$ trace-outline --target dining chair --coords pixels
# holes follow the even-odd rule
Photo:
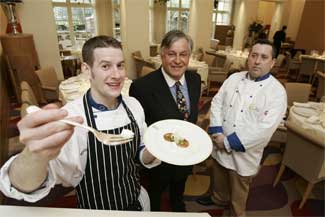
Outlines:
[[[132,57],[138,57],[143,58],[142,53],[141,55],[141,51],[137,50],[138,51],[135,51],[131,53]]]
[[[311,84],[305,83],[287,82],[289,83],[285,83],[285,88],[287,93],[287,97],[288,107],[289,109],[293,104],[293,102],[296,102],[305,103],[309,101],[309,97],[311,92]]]
[[[39,104],[33,92],[31,92],[27,90],[23,90],[22,92],[21,90],[21,102],[24,103],[25,103],[29,105],[36,105],[38,106]]]
[[[137,77],[141,77],[142,75],[142,68],[145,66],[155,69],[155,64],[142,58],[137,56],[133,56],[133,58],[135,62]]]
[[[279,54],[274,65],[271,70],[271,72],[273,75],[277,75],[281,69],[285,59],[286,59],[286,56],[282,54]]]
[[[39,105],[39,103],[31,86],[30,86],[28,82],[24,81],[23,80],[20,84],[21,91],[21,95],[22,103],[26,102],[27,103],[31,105],[33,105],[31,104]]]
[[[223,83],[225,79],[229,76],[228,75],[231,65],[234,63],[227,59],[223,67],[209,67],[208,79],[207,92],[209,93],[211,86],[211,82],[216,82]]]
[[[215,63],[217,67],[223,67],[226,61],[227,57],[227,55],[225,54],[215,53],[215,62],[217,63]]]
[[[325,92],[325,72],[317,71],[316,75],[318,79],[318,84],[316,92],[316,96],[317,100],[320,100],[323,96],[324,98]]]
[[[323,59],[317,61],[316,72],[319,71],[325,73],[325,60]]]
[[[144,65],[141,70],[140,78],[141,77],[142,77],[156,70],[155,69],[155,68],[147,66],[148,65]]]
[[[300,78],[301,80],[303,76],[309,77],[308,78],[308,83],[312,83],[315,72],[316,64],[316,59],[309,58],[302,55],[301,56],[301,64],[299,69],[299,73],[297,79],[298,82]]]
[[[316,138],[305,133],[306,130],[292,123],[287,121],[286,125],[287,129],[287,137],[286,144],[281,165],[273,184],[274,188],[280,180],[282,175],[284,172],[286,167],[288,167],[306,180],[307,180],[308,184],[304,193],[301,201],[298,208],[301,209],[304,205],[308,198],[313,188],[314,184],[322,180],[325,180],[325,169],[324,154],[325,154],[323,142]]]
[[[39,78],[40,79],[41,87],[46,99],[49,101],[58,100],[58,89],[60,81],[58,80],[56,72],[53,66],[49,66],[41,69],[35,71],[35,72]]]
[[[209,67],[217,66],[215,65],[216,63],[216,59],[215,55],[210,52],[206,51],[204,57],[204,59],[203,59],[207,64]]]

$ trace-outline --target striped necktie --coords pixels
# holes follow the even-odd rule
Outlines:
[[[175,81],[176,93],[176,100],[177,106],[180,112],[184,114],[184,120],[186,120],[188,118],[189,114],[186,102],[186,100],[180,88],[181,84],[178,80],[176,83]]]

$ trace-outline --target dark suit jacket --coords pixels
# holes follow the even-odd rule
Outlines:
[[[158,121],[168,119],[178,119],[183,120],[183,114],[178,110],[177,105],[171,93],[168,85],[166,81],[163,76],[161,69],[159,69],[151,73],[132,82],[129,93],[129,95],[135,97],[141,104],[144,110],[145,114],[145,119],[148,126]],[[190,101],[190,113],[188,121],[196,124],[198,116],[198,104],[200,96],[201,86],[201,80],[200,75],[195,72],[191,71],[185,71],[185,79],[187,84]],[[191,167],[180,167],[179,170],[175,171],[176,174],[180,173],[180,177],[191,172]],[[171,165],[163,164],[159,168],[167,166],[166,170],[170,170]]]
[[[129,93],[129,95],[135,97],[141,104],[144,110],[146,122],[148,126],[158,121],[166,119],[183,119],[182,113],[178,110],[177,105],[171,93],[168,85],[163,76],[161,69],[159,69],[151,73],[132,82]],[[185,71],[185,79],[187,83],[190,101],[190,114],[188,120],[189,122],[196,123],[198,115],[198,103],[200,96],[200,92],[201,86],[200,76],[195,72],[189,71]]]

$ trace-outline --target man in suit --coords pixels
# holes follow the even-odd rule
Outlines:
[[[287,26],[283,26],[282,29],[276,32],[273,37],[273,44],[276,49],[276,54],[275,58],[276,57],[279,55],[281,49],[281,45],[284,41],[285,43],[286,36],[286,32],[285,32],[287,28]]]
[[[138,99],[144,109],[146,122],[148,126],[158,121],[166,119],[176,119],[189,121],[195,124],[198,116],[198,104],[200,96],[201,82],[200,75],[194,72],[187,71],[193,43],[190,37],[178,30],[172,30],[165,35],[161,44],[161,52],[162,66],[155,71],[134,81],[130,88],[130,95]],[[151,202],[151,210],[156,211],[160,210],[161,195],[164,190],[169,187],[170,204],[173,211],[185,211],[185,205],[183,201],[183,195],[187,176],[192,172],[192,166],[177,166],[166,163],[162,163],[161,165],[149,171],[149,194]]]

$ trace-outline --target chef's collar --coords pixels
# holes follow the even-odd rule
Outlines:
[[[115,110],[120,104],[122,100],[122,95],[119,95],[117,98],[118,104],[116,108],[112,109],[107,108],[105,105],[97,103],[93,98],[91,95],[90,89],[89,89],[86,96],[89,103],[92,107],[100,111],[106,111]]]
[[[255,79],[254,81],[257,82],[265,80],[270,77],[271,73],[268,73]],[[251,79],[251,78],[248,72],[247,71],[246,78],[252,80],[254,79]]]
[[[164,77],[169,87],[173,87],[175,84],[176,80],[175,80],[169,75],[164,71],[163,67],[161,67],[161,70]],[[179,81],[181,84],[183,86],[185,82],[185,72],[180,79]]]

